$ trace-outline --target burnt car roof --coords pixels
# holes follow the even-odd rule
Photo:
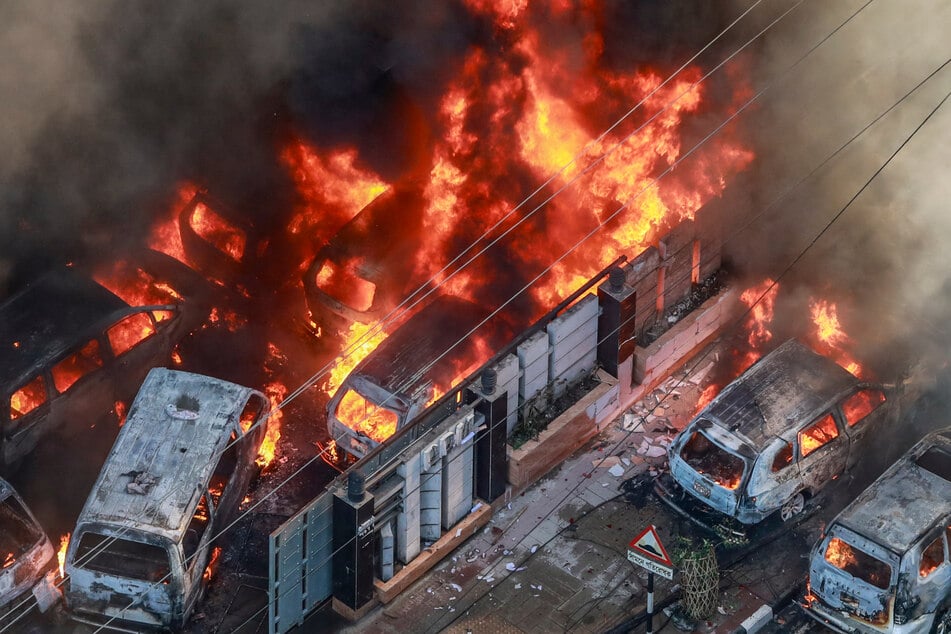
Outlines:
[[[91,279],[71,269],[67,269],[45,275],[8,299],[0,307],[0,388],[16,388],[40,367],[51,361],[96,329],[115,312],[130,307],[124,301]]]
[[[472,354],[475,343],[474,336],[468,336],[470,332],[477,328],[476,333],[482,335],[492,329],[478,324],[486,317],[486,311],[470,301],[452,296],[444,295],[432,301],[381,342],[377,348],[355,368],[354,373],[372,378],[377,384],[393,393],[410,393],[418,386],[431,379],[438,383],[447,383],[453,379],[456,371],[455,360]],[[424,371],[419,369],[432,365]]]
[[[163,368],[151,369],[131,406],[127,418],[78,520],[78,524],[95,523],[142,528],[162,534],[174,541],[185,531],[198,503],[196,492],[206,485],[216,466],[217,458],[230,442],[229,419],[237,421],[248,399],[257,394],[266,403],[264,395],[249,388],[211,377]],[[141,493],[128,487],[138,477]]]
[[[794,339],[790,339],[761,359],[724,389],[697,417],[712,419],[749,440],[755,448],[762,448],[772,439],[794,431],[794,424],[810,416],[840,394],[859,384],[859,380],[832,360],[818,354]]]
[[[924,533],[936,526],[951,513],[951,481],[915,463],[919,456],[934,447],[943,449],[951,463],[951,427],[927,435],[854,500],[834,521],[899,554],[905,553]]]

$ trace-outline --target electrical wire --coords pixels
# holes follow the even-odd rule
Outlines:
[[[736,329],[746,318],[757,304],[772,290],[839,219],[878,176],[951,97],[950,91],[928,114],[899,146],[867,180],[842,208],[836,213],[832,217],[813,239],[806,245],[757,299],[732,325],[730,329]],[[584,483],[583,479],[568,491],[570,492],[544,516],[541,521],[548,517]],[[709,356],[710,351],[706,350],[685,374],[687,375]],[[633,431],[624,435],[606,455],[609,455],[629,438]],[[652,411],[665,402],[669,396],[669,392],[655,405]],[[682,377],[674,388],[678,387],[686,377]],[[485,592],[490,592],[498,584],[494,584]],[[458,616],[449,623],[455,622]],[[479,598],[469,606],[478,602]]]
[[[738,111],[735,115],[731,116],[728,120],[716,128],[711,134],[706,137],[686,154],[681,158],[681,160],[685,159],[687,156],[691,155],[694,150],[700,145],[710,138],[720,130],[731,120],[741,112],[746,109],[745,107],[763,93],[767,89],[764,89],[754,97]],[[860,12],[871,3],[872,0],[869,0],[866,4],[861,7],[856,13],[851,16],[831,33],[818,44],[814,47],[788,69],[782,74],[784,74],[793,68],[814,50],[823,42],[833,35],[841,28],[846,24],[856,15]],[[575,249],[581,244],[593,235],[598,230],[611,220],[611,219],[630,205],[630,202],[624,205],[623,205],[610,217],[599,225],[593,232],[588,234],[587,236],[577,243],[570,249],[569,249],[568,253],[572,252]],[[519,292],[524,292],[526,289],[531,287],[531,285],[539,278],[537,278],[531,282]],[[497,309],[493,315],[500,311],[507,304],[513,300],[511,298],[510,300]],[[551,265],[552,267],[556,264],[567,256],[567,254],[565,254]],[[666,170],[668,171],[662,174],[655,179],[655,182],[664,176],[670,170]],[[220,534],[211,539],[216,539]],[[647,189],[647,188],[641,191],[638,195]],[[488,319],[482,322],[484,324]],[[551,269],[551,266],[546,271]],[[474,332],[475,329],[469,333]],[[635,198],[636,200],[636,195]]]

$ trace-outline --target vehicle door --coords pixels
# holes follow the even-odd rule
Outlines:
[[[188,614],[194,605],[203,593],[205,584],[210,576],[210,569],[205,579],[209,561],[210,540],[214,537],[214,507],[210,495],[207,491],[203,491],[193,517],[190,521],[182,542],[182,552],[184,559],[184,613]]]
[[[885,393],[880,387],[863,385],[856,391],[841,399],[836,409],[839,417],[843,423],[843,427],[850,440],[850,448],[848,458],[848,467],[854,466],[866,453],[863,449],[869,441],[874,441],[874,436],[881,432],[881,424],[887,410],[884,406],[886,399]]]
[[[17,386],[3,400],[5,410],[0,417],[0,467],[5,471],[11,470],[26,454],[34,448],[49,416],[53,394],[51,377],[45,369],[40,368],[21,385]]]
[[[754,501],[754,507],[766,515],[781,507],[783,503],[802,489],[802,478],[798,467],[795,463],[793,443],[780,439],[776,439],[767,445],[753,467],[746,494]]]
[[[926,536],[915,550],[918,558],[917,575],[917,587],[913,592],[912,600],[918,600],[922,601],[921,614],[934,613],[938,606],[951,590],[951,557],[949,557],[949,540],[951,540],[951,527],[944,526]]]
[[[177,306],[170,305],[159,308],[151,307],[138,308],[125,312],[105,329],[105,335],[114,359],[112,374],[116,383],[116,393],[121,400],[130,399],[138,390],[150,368],[166,365],[174,343],[171,339],[173,327],[180,318]]]
[[[106,366],[110,354],[103,340],[98,337],[78,341],[68,353],[53,364],[50,369],[53,391],[50,414],[42,434],[62,425],[69,432],[81,432],[98,423],[114,406],[116,395],[112,377]]]
[[[835,476],[841,473],[845,468],[848,455],[849,438],[842,430],[839,422],[831,411],[826,411],[800,428],[796,439],[797,461],[803,486],[807,490],[818,491]]]

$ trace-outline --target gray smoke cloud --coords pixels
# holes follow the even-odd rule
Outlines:
[[[868,360],[878,375],[891,378],[908,366],[941,367],[951,340],[951,293],[950,215],[947,208],[948,184],[941,171],[951,158],[951,149],[945,141],[951,129],[951,104],[943,108],[834,224],[781,283],[783,290],[777,310],[777,330],[790,335],[801,334],[807,326],[809,299],[817,297],[835,301],[857,357]],[[737,220],[748,220],[951,57],[951,48],[944,27],[951,19],[951,6],[939,0],[915,0],[908,2],[875,2],[766,94],[748,121],[757,157],[746,191],[734,193]],[[731,259],[752,283],[777,274],[798,255],[885,161],[951,88],[951,68],[946,68],[823,169],[727,245]],[[804,4],[770,34],[754,56],[754,85],[762,87],[864,3],[854,2]]]

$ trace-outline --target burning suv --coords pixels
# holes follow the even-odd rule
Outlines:
[[[442,393],[446,392],[454,383],[487,360],[487,356],[509,331],[504,328],[481,327],[485,310],[467,300],[445,295],[437,298],[409,319],[390,335],[347,376],[327,405],[328,431],[337,444],[350,454],[360,458],[410,422]]]
[[[947,633],[951,625],[951,427],[928,435],[905,454],[835,518],[812,551],[809,573],[809,590],[802,604],[808,614],[831,629],[842,632]]]
[[[0,616],[11,616],[32,605],[32,601],[22,600],[31,589],[44,612],[52,601],[60,596],[55,584],[56,556],[52,545],[44,531],[13,488],[5,481],[0,478]]]
[[[784,522],[804,511],[806,500],[862,458],[864,438],[888,415],[890,400],[883,385],[864,383],[832,361],[791,339],[753,365],[727,387],[674,439],[668,450],[669,472],[658,478],[654,489],[667,504],[706,528],[725,527],[724,515],[746,525],[755,524],[777,511]]]
[[[70,421],[86,426],[86,421],[102,416],[114,408],[116,403],[132,396],[149,369],[166,361],[176,342],[187,333],[189,326],[180,303],[140,306],[131,306],[114,294],[73,268],[45,275],[0,305],[0,472],[10,472],[32,450],[43,436]]]

